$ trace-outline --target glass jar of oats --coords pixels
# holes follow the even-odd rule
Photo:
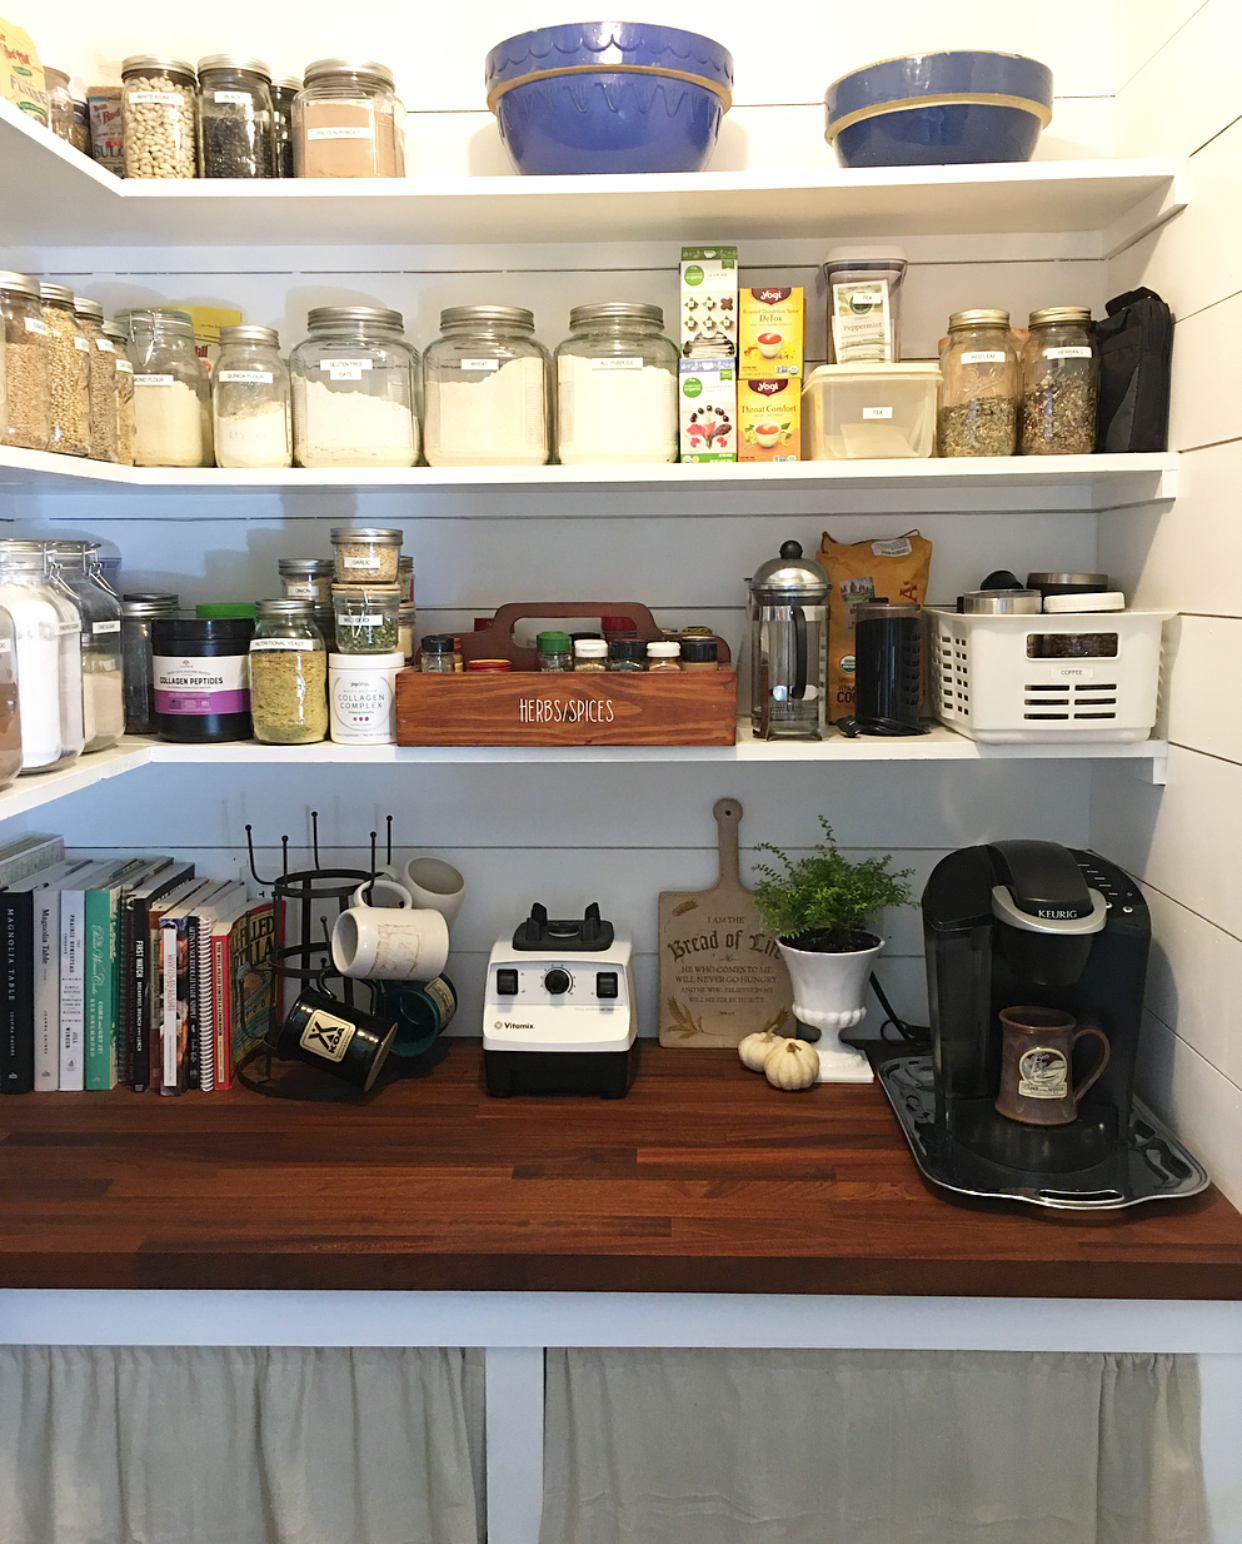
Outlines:
[[[47,450],[50,436],[50,401],[46,349],[48,330],[42,315],[37,282],[23,274],[0,270],[0,323],[3,327],[7,397],[6,412],[0,420],[0,443],[14,449]]]
[[[49,449],[64,454],[86,457],[91,451],[90,417],[91,344],[74,315],[74,292],[68,287],[50,283],[39,283],[39,293],[43,319],[49,329],[46,337],[51,413]]]

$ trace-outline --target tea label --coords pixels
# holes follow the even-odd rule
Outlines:
[[[1044,1100],[1063,1100],[1069,1096],[1068,1061],[1063,1053],[1053,1048],[1034,1047],[1023,1054],[1019,1061],[1018,1093],[1020,1097]]]
[[[875,406],[873,407],[863,407],[861,416],[863,420],[892,420],[893,410],[891,406]]]
[[[299,1044],[302,1049],[323,1060],[338,1064],[343,1060],[355,1032],[356,1027],[345,1020],[322,1009],[316,1009],[311,1014],[299,1038]]]
[[[965,365],[978,364],[1004,364],[1008,358],[1004,350],[978,350],[976,351],[964,351],[960,357],[961,363]]]
[[[1091,348],[1086,346],[1057,346],[1043,350],[1044,357],[1048,359],[1089,359],[1093,356]]]
[[[838,364],[874,363],[892,363],[894,355],[888,284],[884,279],[866,282],[834,283],[832,287],[830,318],[835,358]]]

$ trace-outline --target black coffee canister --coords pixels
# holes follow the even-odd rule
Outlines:
[[[922,679],[922,608],[916,604],[892,604],[877,602],[858,606],[854,612],[855,640],[855,725],[858,733],[883,736],[903,736],[923,733],[919,720]]]
[[[252,734],[250,703],[249,646],[256,625],[251,618],[205,618],[184,617],[158,618],[151,624],[155,725],[160,738],[180,743],[203,744],[249,739]]]
[[[395,1019],[377,1016],[340,1002],[321,990],[305,988],[291,1009],[278,1035],[276,1051],[283,1060],[300,1060],[357,1087],[363,1094],[370,1091],[387,1058],[397,1029]]]

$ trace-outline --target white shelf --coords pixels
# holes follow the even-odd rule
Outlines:
[[[1036,162],[1027,164],[827,172],[658,174],[625,176],[420,178],[385,181],[122,182],[46,132],[8,103],[0,100],[0,193],[6,245],[128,247],[343,246],[353,237],[370,245],[635,241],[730,240],[818,237],[879,239],[912,233],[1100,232],[1105,253],[1181,208],[1175,184],[1180,163],[1170,160]]]
[[[685,492],[704,489],[771,492],[778,488],[841,493],[871,491],[893,494],[896,508],[912,508],[921,495],[944,507],[946,496],[960,512],[1031,511],[1097,511],[1169,501],[1176,496],[1178,458],[1176,453],[932,460],[565,467],[359,469],[252,471],[127,468],[51,453],[0,449],[0,488],[37,490],[116,487],[133,490],[317,492],[321,490],[523,488],[569,493],[593,490]],[[544,513],[579,517],[580,506],[550,504]]]

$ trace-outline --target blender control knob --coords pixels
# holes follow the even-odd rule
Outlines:
[[[544,986],[551,995],[561,995],[570,989],[571,981],[568,972],[560,968],[553,968],[546,973],[544,980]]]

